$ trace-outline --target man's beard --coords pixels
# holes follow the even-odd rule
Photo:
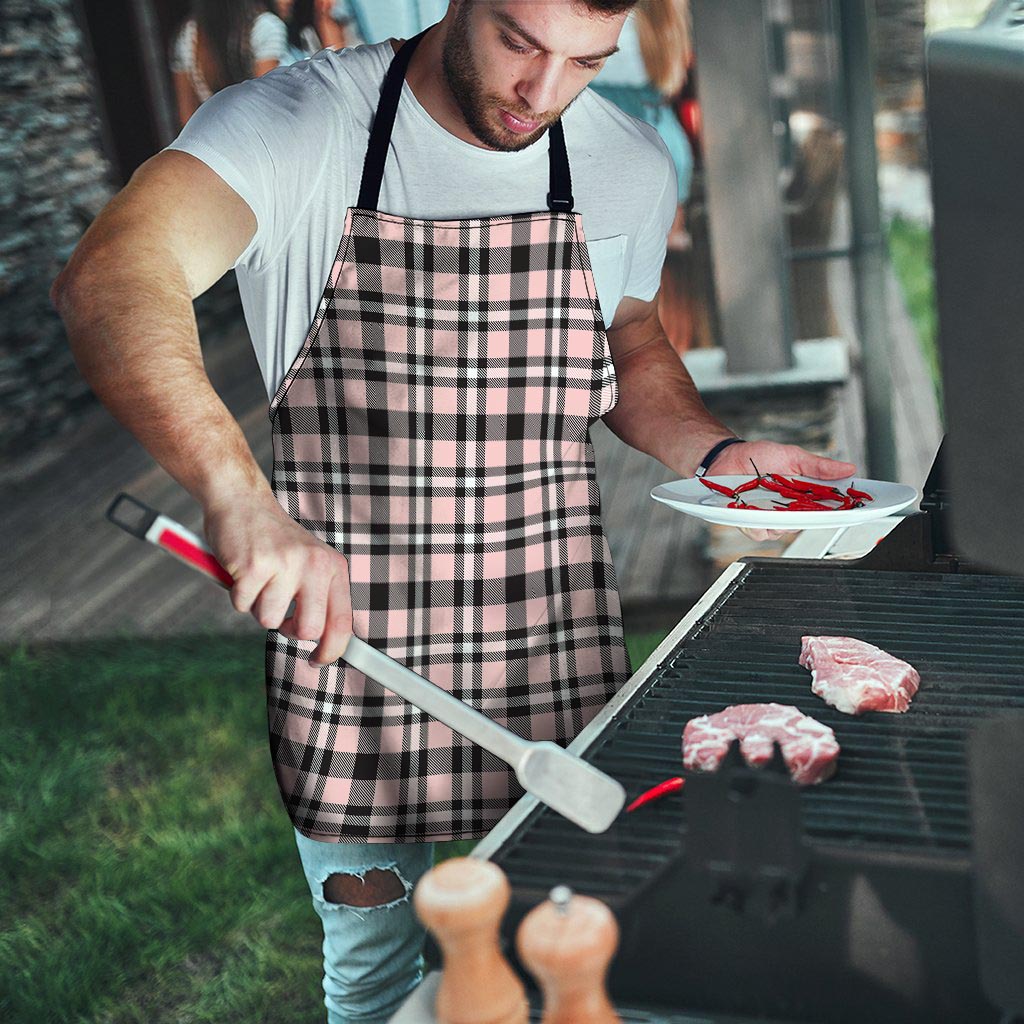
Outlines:
[[[517,151],[527,147],[539,138],[556,117],[546,116],[534,132],[520,135],[503,126],[498,127],[488,120],[488,113],[500,106],[514,116],[527,121],[538,120],[535,115],[519,112],[505,104],[501,97],[485,94],[479,73],[473,61],[468,38],[467,23],[470,3],[463,3],[457,12],[444,44],[442,56],[442,65],[448,87],[472,133],[484,144],[496,150]]]

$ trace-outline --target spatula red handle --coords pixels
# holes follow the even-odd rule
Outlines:
[[[217,560],[209,546],[199,537],[175,521],[151,508],[130,495],[121,493],[108,508],[106,515],[109,520],[135,536],[162,548],[182,561],[203,572],[225,588],[230,589],[234,582],[232,577]]]

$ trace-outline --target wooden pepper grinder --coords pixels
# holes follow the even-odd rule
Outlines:
[[[413,902],[418,917],[433,934],[443,953],[443,970],[436,998],[435,1013],[438,1024],[527,1024],[529,1010],[524,986],[501,953],[498,936],[500,922],[510,900],[510,886],[501,868],[487,861],[464,857],[446,860],[424,875],[414,890]]]
[[[534,908],[523,920],[517,935],[517,950],[522,961],[537,980],[544,996],[543,1024],[620,1024],[620,1019],[608,997],[604,982],[607,970],[618,944],[619,930],[613,914],[605,904],[594,898],[574,894],[564,885],[552,890],[548,900]]]

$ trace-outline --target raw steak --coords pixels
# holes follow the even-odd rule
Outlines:
[[[919,686],[920,676],[912,666],[865,642],[847,637],[803,636],[799,664],[812,672],[811,691],[841,712],[856,715],[868,711],[892,712],[897,713],[906,711]]]
[[[819,783],[834,774],[840,748],[832,730],[792,706],[765,703],[733,705],[715,714],[698,717],[686,723],[683,734],[683,763],[685,768],[697,771],[716,770],[734,738],[739,739],[741,752],[749,765],[759,767],[769,763],[773,753],[773,741],[778,741],[793,782],[803,785]]]

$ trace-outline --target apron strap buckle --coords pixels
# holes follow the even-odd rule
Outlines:
[[[547,195],[547,204],[550,211],[557,212],[571,213],[574,205],[574,200],[571,192],[567,196],[555,196],[550,191]]]

